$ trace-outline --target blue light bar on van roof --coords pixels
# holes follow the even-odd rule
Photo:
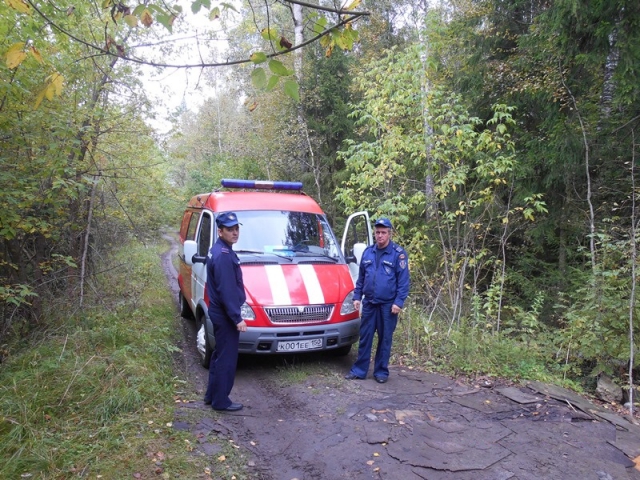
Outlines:
[[[222,179],[220,184],[224,187],[229,188],[264,189],[281,190],[292,190],[301,191],[303,186],[301,182],[273,181],[253,180],[226,179]]]

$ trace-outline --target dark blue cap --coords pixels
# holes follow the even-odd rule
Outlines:
[[[389,219],[387,218],[380,218],[376,220],[375,225],[376,227],[380,226],[381,227],[390,228],[392,229],[393,228],[391,223]]]
[[[229,228],[239,224],[236,214],[232,212],[223,212],[225,213],[220,213],[216,219],[216,223],[218,227],[225,227]]]

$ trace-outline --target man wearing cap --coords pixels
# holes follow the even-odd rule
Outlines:
[[[362,310],[358,358],[345,378],[349,380],[365,379],[369,369],[374,333],[378,334],[378,344],[374,361],[373,378],[379,383],[387,382],[389,374],[388,364],[391,352],[392,339],[397,323],[399,314],[409,293],[410,282],[408,266],[408,256],[404,249],[391,241],[392,224],[388,218],[380,218],[375,223],[375,244],[366,248],[362,256],[359,269],[359,274],[354,293],[354,307],[359,310],[362,305]]]
[[[243,404],[231,402],[229,396],[234,384],[237,364],[240,332],[246,331],[247,326],[241,315],[241,308],[246,299],[239,259],[231,247],[239,239],[239,224],[236,214],[232,212],[225,212],[218,215],[216,222],[218,229],[218,239],[209,251],[206,267],[207,271],[207,291],[209,300],[208,313],[213,325],[215,341],[215,346],[210,363],[208,387],[204,399],[205,404],[211,404],[214,410],[223,411],[236,411],[243,408]]]

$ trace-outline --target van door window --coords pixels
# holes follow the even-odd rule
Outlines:
[[[211,246],[211,231],[212,223],[210,214],[206,213],[202,213],[202,218],[200,226],[198,244],[198,256],[207,256],[209,250]]]
[[[186,236],[185,240],[194,240],[195,238],[197,223],[198,225],[199,213],[195,212],[191,214],[188,227]]]

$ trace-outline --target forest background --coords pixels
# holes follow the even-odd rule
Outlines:
[[[593,386],[596,377],[603,372],[632,386],[638,330],[636,296],[638,211],[636,199],[637,130],[640,124],[640,4],[634,0],[465,0],[434,3],[399,0],[370,0],[342,5],[289,2],[229,4],[206,0],[186,1],[186,10],[171,2],[62,1],[6,0],[0,3],[0,236],[0,348],[7,359],[71,319],[86,319],[105,294],[105,275],[128,267],[118,252],[133,245],[153,245],[163,228],[176,229],[187,198],[217,188],[221,178],[301,180],[340,234],[346,215],[358,209],[393,219],[396,241],[409,251],[412,282],[410,301],[394,345],[396,361],[447,371],[560,380],[580,388]],[[159,72],[196,71],[202,103],[193,109],[184,104],[170,112],[170,131],[155,131],[153,119],[166,104],[154,105],[141,68],[151,65]],[[196,41],[198,62],[166,61],[182,57],[177,34]],[[197,31],[181,20],[190,15],[208,18],[212,29]],[[144,287],[130,282],[119,294],[132,297]]]

